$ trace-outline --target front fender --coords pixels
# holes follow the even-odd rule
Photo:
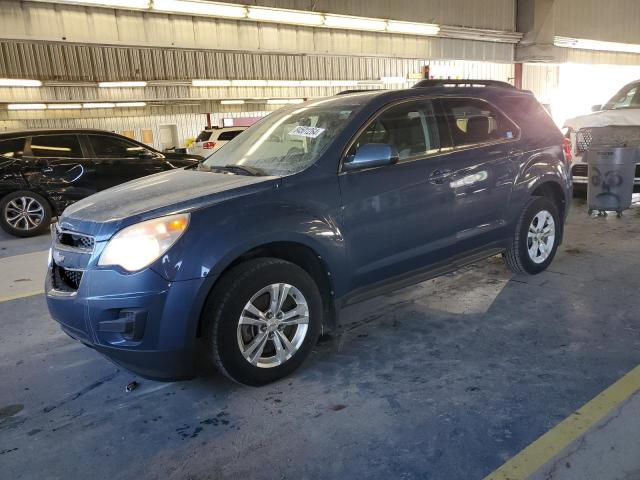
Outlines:
[[[343,278],[339,270],[346,265],[344,241],[335,220],[336,210],[328,209],[321,212],[314,212],[307,208],[286,203],[265,201],[258,204],[242,205],[240,200],[192,212],[189,229],[178,242],[153,268],[167,280],[178,281],[209,277],[216,278],[235,260],[245,253],[258,247],[277,242],[289,242],[302,245],[311,249],[321,257],[334,278]]]

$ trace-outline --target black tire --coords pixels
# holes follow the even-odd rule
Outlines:
[[[52,217],[52,209],[50,204],[44,197],[37,193],[29,191],[17,191],[5,195],[0,201],[0,227],[9,234],[20,237],[31,237],[36,236],[48,231]],[[42,217],[37,226],[27,222],[24,228],[17,228],[9,222],[11,215],[11,208],[10,204],[14,201],[21,203],[23,199],[31,199],[41,206],[42,210]]]
[[[322,322],[322,298],[316,283],[303,269],[292,263],[277,258],[255,258],[247,261],[233,268],[220,279],[210,294],[203,312],[204,335],[207,352],[213,363],[224,375],[238,383],[255,386],[263,385],[277,380],[290,374],[300,366],[309,355],[320,334]],[[300,346],[292,356],[282,364],[268,368],[263,368],[253,365],[242,355],[238,341],[238,325],[245,306],[252,297],[263,288],[276,283],[285,283],[297,288],[307,301],[309,319],[306,334]]]
[[[506,264],[514,273],[525,274],[537,274],[545,270],[553,260],[557,250],[563,227],[556,204],[547,197],[533,197],[528,200],[523,209],[517,224],[514,235],[507,249],[503,254],[503,258]],[[529,227],[535,216],[544,210],[548,211],[553,218],[555,225],[555,239],[550,253],[546,259],[540,263],[535,263],[531,258],[528,251],[528,235]]]

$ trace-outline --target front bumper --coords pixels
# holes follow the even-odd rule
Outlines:
[[[133,274],[125,274],[118,271],[105,269],[87,269],[76,292],[62,292],[55,288],[51,264],[46,281],[46,299],[51,315],[69,335],[100,352],[118,364],[146,378],[172,380],[191,377],[195,372],[196,336],[204,278],[170,283],[150,268]]]

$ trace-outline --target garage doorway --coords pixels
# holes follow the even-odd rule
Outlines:
[[[174,124],[170,125],[159,125],[159,137],[160,149],[163,151],[167,149],[171,149],[179,146],[178,143],[178,134],[177,125]]]

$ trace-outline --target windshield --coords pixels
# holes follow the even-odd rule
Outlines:
[[[603,107],[603,110],[612,110],[630,108],[640,108],[640,85],[633,85],[620,91]]]
[[[284,176],[300,172],[316,162],[321,155],[359,109],[360,105],[347,105],[340,101],[337,106],[334,99],[313,103],[307,106],[301,105],[276,111],[239,135],[210,156],[203,164],[210,168],[235,166],[253,168],[265,175]]]

